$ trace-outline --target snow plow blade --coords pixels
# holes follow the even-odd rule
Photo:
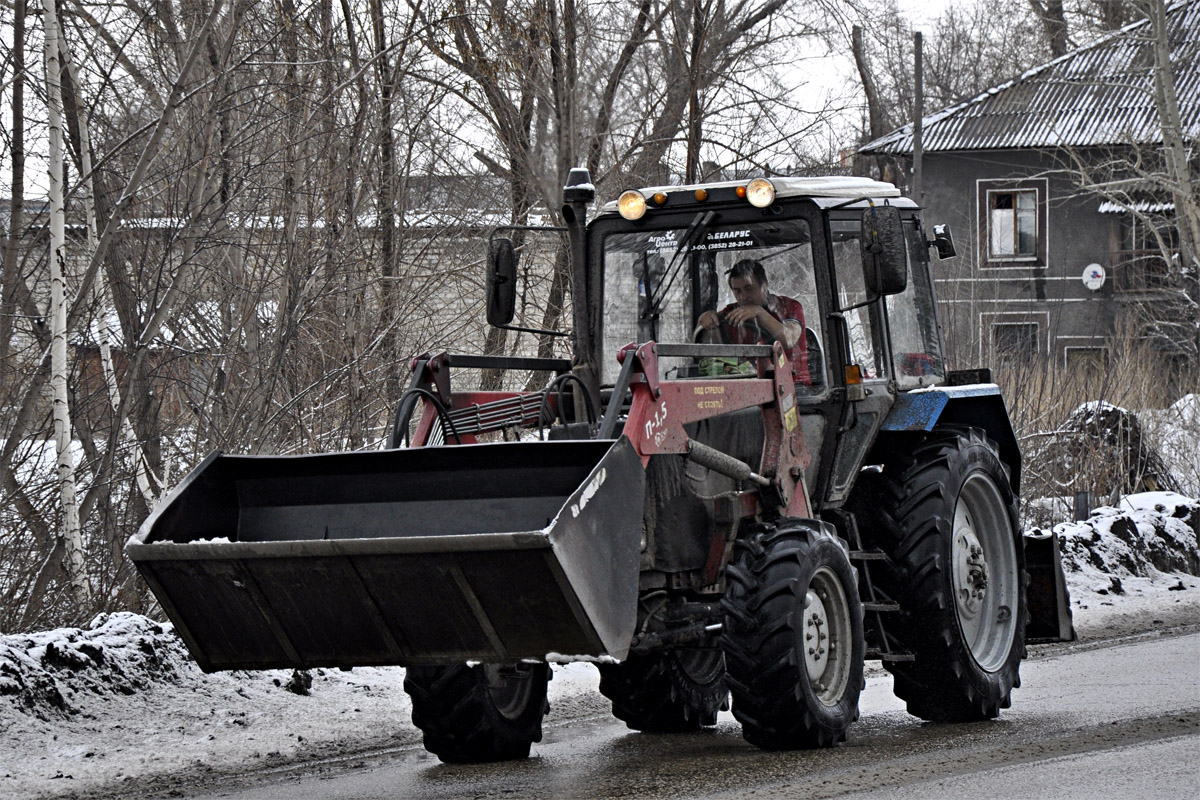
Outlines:
[[[1027,594],[1029,621],[1026,627],[1026,640],[1033,643],[1052,642],[1068,642],[1076,639],[1069,597],[1062,566],[1060,549],[1057,534],[1050,532],[1023,536],[1026,564],[1030,579]]]
[[[634,631],[645,478],[640,461],[626,438],[610,441],[507,443],[301,456],[235,456],[213,453],[181,482],[128,542],[125,548],[203,670],[410,665],[545,659],[548,655],[625,657]]]

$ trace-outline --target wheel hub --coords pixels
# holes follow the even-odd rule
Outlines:
[[[829,620],[824,600],[816,590],[811,588],[806,592],[803,631],[804,635],[803,650],[805,664],[810,681],[816,684],[824,673],[828,664],[830,649]]]
[[[978,666],[985,671],[993,672],[1003,668],[1011,656],[1017,621],[1014,613],[1020,600],[1020,569],[1016,551],[1019,541],[1007,509],[995,482],[983,472],[977,472],[967,479],[960,490],[955,509],[951,541],[951,582],[949,588],[954,597],[954,607],[964,639]]]
[[[956,531],[954,543],[956,600],[962,615],[975,618],[980,613],[987,594],[989,578],[988,566],[984,551],[973,529],[968,527]]]

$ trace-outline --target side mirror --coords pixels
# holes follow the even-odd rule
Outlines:
[[[489,240],[486,282],[486,313],[488,324],[499,328],[511,322],[515,314],[516,294],[517,257],[512,240],[507,238],[493,238]]]
[[[937,224],[933,226],[934,238],[932,244],[936,248],[939,259],[944,259],[954,257],[957,255],[952,236],[948,225],[944,224]]]
[[[865,286],[871,298],[902,293],[907,285],[907,257],[904,231],[899,209],[893,206],[873,206],[863,211],[861,226],[862,261]]]

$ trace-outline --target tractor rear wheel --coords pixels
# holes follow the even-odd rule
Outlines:
[[[734,558],[727,570],[728,585],[723,604],[725,619],[722,640],[735,717],[742,725],[744,739],[760,747],[775,750],[833,746],[846,738],[848,728],[858,718],[858,700],[863,684],[864,643],[862,610],[855,574],[843,545],[816,520],[787,519],[774,526],[766,525],[736,544]]]
[[[1019,666],[1025,655],[1026,597],[1027,576],[1014,492],[995,446],[980,429],[937,430],[903,456],[893,458],[855,500],[862,535],[889,554],[897,572],[880,576],[880,583],[901,602],[899,625],[887,631],[916,656],[911,662],[883,662],[894,675],[894,693],[906,702],[909,712],[925,720],[947,722],[991,719],[1010,705],[1011,689],[1020,685]]]
[[[531,744],[542,740],[542,719],[548,710],[547,685],[551,673],[548,663],[511,665],[460,665],[407,668],[404,689],[411,696],[413,724],[422,731],[425,748],[447,763],[490,762],[528,757]]]
[[[728,699],[723,654],[718,648],[682,648],[641,654],[632,654],[620,664],[599,664],[601,693],[612,701],[614,715],[634,730],[660,733],[690,731],[715,725],[718,712]]]

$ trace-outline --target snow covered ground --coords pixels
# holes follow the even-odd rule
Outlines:
[[[122,613],[99,616],[89,627],[0,637],[0,798],[71,797],[93,793],[140,795],[206,778],[363,751],[420,746],[420,735],[411,725],[402,669],[313,670],[309,689],[289,671],[203,674],[168,625],[135,615]],[[1087,522],[1058,524],[1077,632],[1086,639],[1200,623],[1200,552],[1197,548],[1200,501],[1162,492],[1130,496],[1116,508],[1099,508]],[[591,664],[556,665],[550,687],[551,711],[548,720],[608,711],[597,691],[598,676]]]

